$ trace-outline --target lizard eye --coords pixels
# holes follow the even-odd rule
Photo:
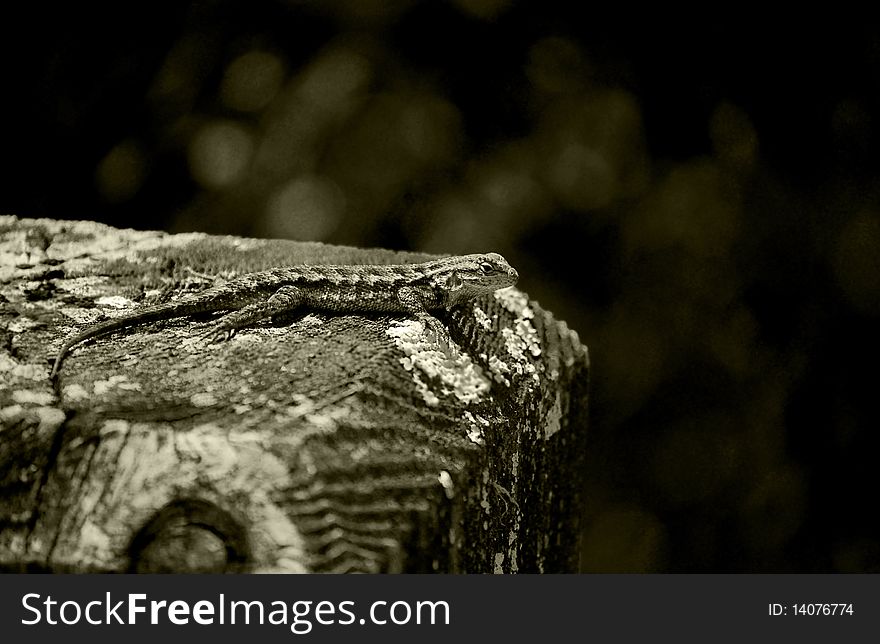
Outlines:
[[[493,272],[494,268],[491,264],[485,262],[480,265],[480,268],[482,272],[487,274]]]

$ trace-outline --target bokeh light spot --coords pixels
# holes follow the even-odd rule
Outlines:
[[[264,223],[266,236],[291,239],[314,241],[326,240],[338,227],[345,211],[346,199],[340,187],[333,181],[325,177],[313,175],[301,175],[288,182],[272,195],[267,205]]]
[[[624,222],[622,234],[627,254],[673,247],[699,259],[715,259],[727,257],[740,232],[741,214],[736,187],[728,180],[717,163],[701,160],[677,166],[661,181],[656,185],[636,213]]]
[[[403,144],[413,157],[426,162],[450,157],[458,147],[458,134],[460,126],[460,116],[456,108],[448,102],[425,96],[421,97],[402,108],[400,115],[399,131]]]
[[[748,495],[743,506],[743,518],[744,542],[757,551],[769,551],[783,546],[797,531],[803,521],[806,504],[806,485],[802,472],[792,464],[782,464],[758,480]]]
[[[459,7],[462,11],[474,17],[486,20],[492,20],[498,18],[508,7],[511,3],[511,0],[453,0],[454,4]]]
[[[850,304],[855,308],[867,313],[876,314],[880,313],[880,240],[880,217],[872,213],[862,213],[850,219],[844,227],[837,241],[834,256],[834,269],[838,283]]]
[[[546,182],[564,206],[573,210],[586,211],[604,207],[623,195],[630,197],[642,188],[646,172],[646,159],[639,106],[632,95],[622,90],[610,90],[595,93],[585,97],[558,99],[547,109],[537,134],[537,152],[547,160],[543,163]]]
[[[369,61],[357,52],[344,48],[335,48],[327,51],[315,59],[299,77],[298,96],[314,107],[325,106],[330,109],[338,110],[340,105],[347,105],[353,96],[369,82],[372,71]]]
[[[235,59],[226,69],[220,91],[221,99],[225,105],[233,109],[246,112],[258,111],[266,106],[278,92],[284,79],[284,66],[278,57],[270,53],[262,51],[250,51]]]
[[[242,178],[250,163],[254,145],[251,135],[245,127],[236,122],[218,120],[207,123],[196,134],[190,144],[188,154],[190,170],[194,179],[205,187],[217,189],[227,187]]]
[[[741,108],[726,102],[720,104],[712,114],[709,125],[711,137],[716,156],[725,164],[740,170],[749,170],[754,164],[757,157],[758,139],[751,121],[746,113]]]
[[[576,143],[571,143],[561,149],[551,166],[551,181],[556,190],[563,198],[566,204],[581,210],[589,210],[607,206],[617,194],[617,177],[607,158],[599,150]]]
[[[555,36],[540,39],[530,49],[526,73],[532,85],[537,89],[548,94],[571,93],[582,89],[591,75],[588,62],[580,47],[570,39]]]
[[[115,146],[98,164],[95,175],[96,186],[103,199],[109,203],[121,203],[133,197],[142,186],[146,173],[146,158],[139,144],[132,140],[126,140]]]

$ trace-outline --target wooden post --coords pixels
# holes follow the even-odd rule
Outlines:
[[[186,318],[143,325],[81,344],[65,360],[55,390],[49,380],[50,360],[64,337],[79,327],[147,301],[179,296],[246,272],[293,264],[398,263],[428,259],[420,255],[292,242],[120,230],[93,223],[0,217],[0,567],[5,570],[89,571],[478,572],[576,572],[587,413],[588,355],[576,334],[517,290],[509,289],[454,312],[447,321],[458,349],[448,357],[425,340],[417,323],[403,316],[333,315],[314,312],[240,331],[230,342],[209,345],[199,337],[212,318]]]

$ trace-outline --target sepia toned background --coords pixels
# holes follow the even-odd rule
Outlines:
[[[880,82],[880,38],[870,25],[772,25],[718,18],[697,29],[677,21],[603,22],[576,4],[501,0],[277,0],[261,2],[124,3],[97,16],[81,5],[39,10],[10,23],[19,33],[4,40],[1,211],[22,216],[97,220],[121,227],[233,234],[447,253],[498,251],[519,269],[522,288],[576,329],[592,351],[593,389],[582,570],[682,572],[880,572],[877,384],[880,295],[880,196],[877,105]]]

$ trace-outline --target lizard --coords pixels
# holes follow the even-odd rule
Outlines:
[[[94,324],[65,339],[56,355],[50,377],[55,381],[64,358],[73,347],[87,340],[126,328],[156,321],[173,319],[201,313],[231,310],[208,333],[213,340],[228,340],[240,329],[275,315],[305,308],[334,313],[372,312],[408,314],[421,322],[439,340],[447,337],[444,325],[430,312],[442,310],[449,311],[464,302],[515,284],[519,274],[500,254],[490,253],[443,257],[422,263],[377,265],[297,265],[244,274],[227,282],[171,302],[141,307],[136,311]]]

